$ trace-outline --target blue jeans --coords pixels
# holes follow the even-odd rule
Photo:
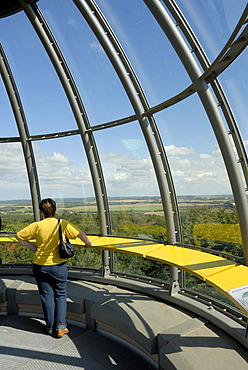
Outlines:
[[[66,262],[58,265],[45,266],[33,264],[33,273],[36,280],[41,299],[44,316],[46,324],[46,331],[49,333],[53,333],[57,329],[65,329],[67,325],[66,323],[67,299],[66,285],[67,281],[67,267]]]

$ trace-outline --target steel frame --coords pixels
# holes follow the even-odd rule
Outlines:
[[[40,38],[51,60],[60,79],[68,98],[78,126],[77,130],[40,135],[30,136],[20,101],[15,84],[5,57],[1,58],[1,71],[17,122],[20,138],[0,138],[0,142],[18,142],[22,143],[29,179],[35,218],[39,220],[38,203],[40,199],[38,177],[32,147],[32,141],[75,135],[81,135],[88,160],[95,192],[100,222],[100,231],[102,235],[111,234],[111,226],[107,195],[99,157],[93,135],[94,131],[116,126],[138,120],[149,150],[153,163],[161,196],[168,235],[168,243],[173,244],[181,243],[181,227],[176,195],[170,170],[163,144],[154,119],[153,114],[197,92],[209,118],[219,144],[229,177],[238,213],[244,249],[244,260],[248,264],[248,232],[247,228],[248,210],[245,192],[239,169],[228,135],[232,135],[246,183],[248,189],[248,164],[247,155],[236,122],[223,91],[216,77],[240,54],[247,44],[248,27],[238,36],[241,29],[244,25],[247,17],[247,5],[232,35],[214,62],[210,64],[201,46],[174,0],[162,0],[177,23],[175,25],[159,0],[143,0],[164,31],[185,67],[193,83],[181,93],[154,107],[150,107],[136,75],[123,49],[99,8],[94,0],[73,0],[95,34],[109,58],[120,79],[136,114],[113,122],[91,126],[77,89],[65,60],[46,22],[36,4],[29,5],[25,0],[18,0]],[[104,251],[103,255],[104,275],[108,274],[113,265],[109,265],[110,255]],[[208,84],[210,84],[216,96],[230,131],[227,131]],[[178,280],[178,273],[175,269],[171,271],[171,283]],[[193,50],[188,48],[177,27],[181,29]],[[193,56],[193,51],[205,73],[202,73]]]

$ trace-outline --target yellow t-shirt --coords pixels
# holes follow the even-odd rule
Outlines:
[[[62,259],[59,254],[59,248],[58,248],[60,240],[59,241],[58,220],[53,217],[49,218],[45,218],[41,221],[32,223],[18,232],[17,231],[17,235],[21,240],[25,240],[30,241],[35,239],[35,243],[37,247],[37,250],[34,255],[33,263],[40,265],[52,265],[59,264],[66,261],[66,259]],[[62,228],[62,234],[69,239],[76,239],[80,231],[73,226],[69,222],[65,220],[60,221]]]

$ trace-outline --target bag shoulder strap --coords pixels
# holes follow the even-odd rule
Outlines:
[[[62,232],[61,222],[59,222],[63,220],[58,219],[58,223],[59,233],[60,242],[63,241]],[[66,237],[65,236],[66,242],[69,242],[69,239]]]
[[[58,221],[59,235],[60,241],[62,241],[62,230],[60,220],[59,218]]]

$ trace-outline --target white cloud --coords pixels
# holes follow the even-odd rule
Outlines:
[[[55,162],[65,163],[69,163],[68,157],[67,159],[65,156],[60,153],[58,153],[54,152],[53,155],[53,157],[51,158],[53,158]]]
[[[218,152],[215,154],[210,154],[204,153],[198,154],[194,148],[180,147],[178,148],[172,144],[167,152],[176,189],[177,195],[192,194],[222,194],[231,192],[229,183],[223,162]],[[122,156],[114,152],[102,155],[102,161],[109,195],[126,195],[130,194],[141,195],[158,195],[158,189],[152,164],[151,158],[136,159],[131,156]]]
[[[118,172],[114,174],[114,179],[118,181],[120,180],[122,181],[127,179],[128,178],[128,174],[124,172]]]
[[[55,151],[52,155],[40,150],[39,146],[35,144],[35,156],[39,179],[42,195],[56,194],[61,191],[65,197],[76,196],[82,197],[82,192],[89,192],[88,196],[93,196],[92,189],[91,180],[88,167],[84,167],[80,168],[61,153]],[[7,199],[28,198],[30,197],[28,181],[25,163],[20,144],[2,144],[0,147],[0,184],[1,192],[0,199]]]
[[[141,159],[137,159],[131,156],[124,156],[113,152],[102,155],[102,164],[109,196],[114,196],[118,195],[122,196],[129,195],[158,195],[158,190],[156,182],[154,181],[155,177],[151,159],[150,157]]]
[[[199,154],[199,158],[202,160],[209,160],[213,158],[213,156],[209,154]]]
[[[177,165],[186,166],[191,165],[191,163],[190,159],[184,158],[181,159],[180,157],[175,157],[175,161],[173,162],[177,162]]]
[[[168,155],[175,155],[173,156],[182,155],[187,155],[194,154],[195,152],[195,150],[191,147],[176,147],[173,145],[168,145],[170,146],[165,146],[165,150]]]
[[[219,149],[213,150],[211,154],[203,153],[198,154],[194,148],[186,148],[186,150],[180,150],[185,147],[178,147],[171,145],[169,151],[167,151],[169,161],[176,189],[178,195],[193,194],[197,195],[204,194],[218,194],[231,193],[229,182],[222,158],[221,158]],[[182,154],[175,156],[176,152]]]
[[[68,18],[67,25],[70,26],[75,27],[77,24],[77,20],[74,18],[70,18],[69,20]]]
[[[215,150],[212,152],[215,156],[216,154],[221,155],[221,152],[219,148]]]
[[[90,47],[91,49],[96,51],[96,52],[100,54],[104,53],[104,51],[102,47],[98,42],[94,41],[90,44]]]
[[[214,173],[212,172],[200,172],[202,173],[197,173],[196,177],[197,175],[197,177],[205,180],[205,179],[209,179],[213,177],[214,175]]]
[[[230,193],[230,186],[222,159],[217,150],[210,154],[204,153],[198,154],[194,148],[178,147],[171,145],[168,153],[168,158],[174,181],[177,195],[192,194],[219,194]],[[41,150],[36,143],[34,148],[42,196],[65,197],[93,196],[91,177],[87,166],[76,163],[65,155],[58,151],[50,153]],[[101,159],[107,190],[109,196],[147,195],[158,195],[158,188],[152,163],[151,158],[136,158],[132,155],[123,155],[113,152],[101,155]],[[1,192],[0,199],[29,198],[29,188],[24,159],[22,154],[21,145],[17,143],[0,145],[0,184]],[[139,145],[135,140],[128,143],[134,146]]]

